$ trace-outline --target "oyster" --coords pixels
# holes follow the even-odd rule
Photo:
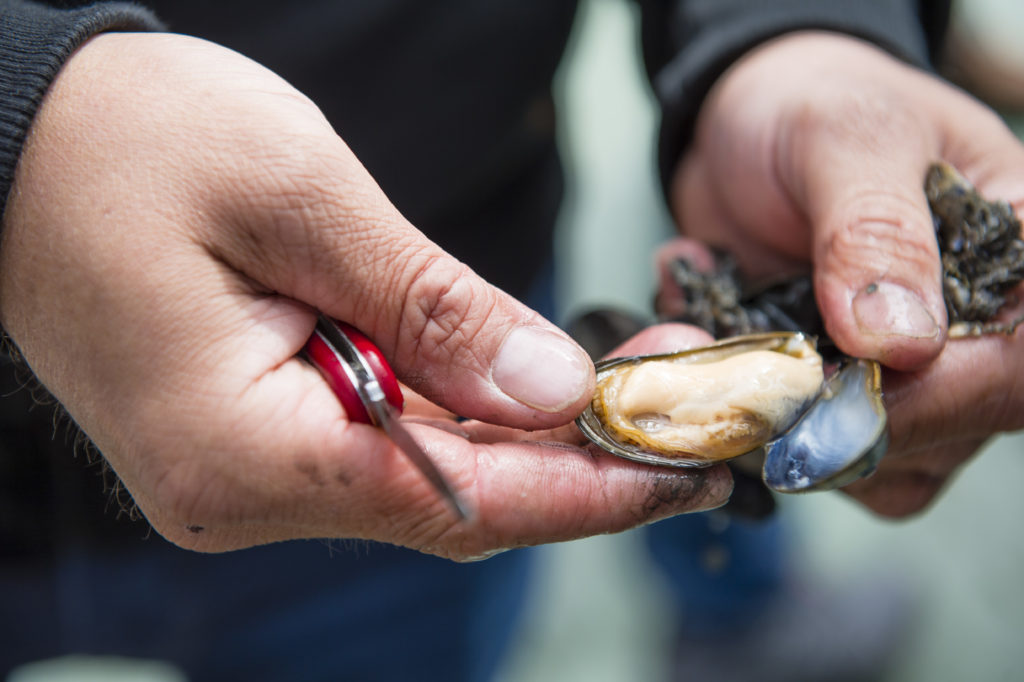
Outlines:
[[[730,338],[708,346],[672,353],[611,359],[596,363],[598,384],[593,400],[576,422],[588,438],[612,454],[651,464],[686,467],[703,466],[757,452],[764,454],[763,479],[770,489],[788,493],[824,490],[844,485],[874,470],[888,443],[886,412],[882,402],[880,366],[874,361],[848,359],[840,364],[825,364],[812,339],[799,332],[771,332]]]
[[[666,354],[620,358],[597,363],[598,386],[591,404],[577,422],[588,437],[614,454],[646,462],[679,466],[698,466],[735,457],[758,449],[791,427],[821,392],[824,377],[821,357],[810,339],[799,333],[767,333],[731,339],[705,347]]]

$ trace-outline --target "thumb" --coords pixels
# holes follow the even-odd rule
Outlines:
[[[863,181],[859,188],[846,183],[853,181],[838,170],[833,178],[821,178],[819,200],[832,206],[811,220],[819,227],[814,236],[815,288],[828,333],[841,349],[854,356],[876,359],[895,369],[906,370],[925,365],[941,351],[947,320],[941,285],[941,264],[928,207],[921,188],[925,165],[879,170],[877,176]]]
[[[401,380],[421,395],[462,416],[522,428],[548,428],[568,422],[584,408],[593,393],[594,367],[583,350],[553,324],[484,280],[424,236],[400,214],[347,147],[333,134],[330,140],[318,135],[315,150],[301,150],[290,158],[289,178],[236,199],[231,211],[244,216],[245,229],[221,233],[218,252],[231,266],[273,291],[300,300],[365,332],[381,349]],[[306,159],[315,159],[316,169],[294,168]]]
[[[487,282],[416,232],[416,255],[403,259],[399,285],[382,291],[378,303],[383,315],[361,308],[353,313],[357,324],[365,320],[365,328],[372,328],[377,342],[390,349],[395,369],[411,388],[462,416],[525,428],[544,428],[565,423],[574,417],[588,404],[594,389],[594,369],[588,355],[563,332],[536,313]],[[375,280],[371,273],[360,285],[372,290]],[[399,224],[395,228],[408,233],[413,228]]]
[[[941,285],[941,262],[923,186],[926,169],[932,155],[925,151],[925,143],[913,144],[913,131],[901,131],[898,126],[872,126],[866,116],[857,123],[848,123],[842,127],[817,126],[805,131],[800,142],[793,145],[782,180],[813,226],[812,255],[816,296],[829,335],[843,351],[853,356],[876,359],[895,369],[908,370],[922,366],[938,355],[945,340],[946,314]]]

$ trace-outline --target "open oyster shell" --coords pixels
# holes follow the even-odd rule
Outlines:
[[[704,347],[672,353],[611,359],[596,363],[598,384],[594,399],[577,421],[584,434],[603,449],[622,457],[652,464],[686,467],[703,466],[758,451],[765,452],[764,478],[768,486],[781,492],[799,492],[837,487],[873,468],[885,448],[886,418],[881,399],[880,368],[872,361],[853,361],[825,367],[812,339],[801,333],[778,332],[735,337]]]
[[[766,445],[763,478],[768,487],[778,492],[793,493],[832,489],[843,486],[873,472],[888,447],[887,418],[881,391],[881,368],[876,361],[847,359],[827,378],[823,391],[797,424],[781,437]]]

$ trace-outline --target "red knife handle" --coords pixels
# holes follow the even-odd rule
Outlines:
[[[351,421],[374,424],[355,386],[356,376],[340,354],[319,331],[315,331],[304,348],[305,356],[321,373],[338,398]],[[368,363],[388,402],[401,414],[404,404],[404,399],[397,378],[377,346],[361,332],[347,323],[323,320],[320,324],[333,324],[352,344]]]

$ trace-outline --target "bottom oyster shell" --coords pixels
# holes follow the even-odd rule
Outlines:
[[[766,445],[763,479],[768,487],[777,492],[794,493],[827,490],[841,487],[873,472],[888,447],[887,415],[882,399],[880,365],[875,361],[847,359],[826,381],[825,389],[799,422],[782,437]]]

